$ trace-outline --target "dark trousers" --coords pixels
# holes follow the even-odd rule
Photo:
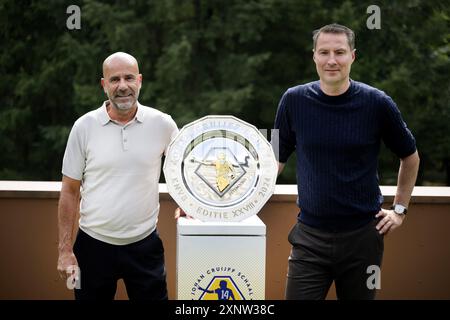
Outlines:
[[[81,230],[79,230],[74,246],[74,253],[78,261],[80,272],[80,289],[75,289],[75,300],[114,300],[118,280],[123,279],[130,300],[167,300],[167,291],[163,244],[156,230],[144,239],[128,245],[113,245],[94,239]]]
[[[286,291],[286,299],[293,300],[320,300],[325,299],[333,280],[335,283],[337,299],[359,299],[370,300],[375,298],[376,289],[368,284],[368,280],[373,273],[368,271],[369,266],[381,267],[384,246],[383,237],[376,229],[376,220],[354,231],[339,233],[325,232],[311,227],[299,222],[291,230],[288,239],[292,246],[291,254],[289,258]]]

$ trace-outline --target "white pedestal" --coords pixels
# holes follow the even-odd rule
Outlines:
[[[176,271],[177,299],[182,300],[232,300],[232,296],[236,300],[265,300],[265,255],[266,225],[255,215],[240,222],[204,222],[194,219],[179,218],[177,224],[177,267]]]

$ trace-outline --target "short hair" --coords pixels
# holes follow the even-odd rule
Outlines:
[[[318,38],[321,33],[325,33],[344,34],[347,36],[348,43],[351,49],[351,50],[355,49],[355,33],[349,28],[345,26],[334,23],[332,24],[326,25],[322,27],[319,29],[313,31],[313,49],[315,50]]]

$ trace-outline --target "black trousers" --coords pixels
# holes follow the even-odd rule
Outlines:
[[[80,289],[75,289],[75,300],[113,300],[116,292],[118,279],[123,279],[125,284],[129,300],[167,300],[167,291],[163,244],[156,230],[144,239],[128,245],[113,245],[94,239],[81,230],[79,230],[74,246],[74,253],[78,261],[80,272]]]
[[[341,233],[325,232],[311,227],[299,222],[291,230],[288,239],[292,246],[291,254],[289,258],[286,291],[286,299],[293,300],[320,300],[325,299],[333,280],[335,283],[337,299],[358,299],[371,300],[375,298],[376,289],[368,284],[369,277],[374,273],[368,271],[369,266],[381,267],[384,245],[384,240],[375,227],[377,222],[376,219],[363,227],[353,231]]]

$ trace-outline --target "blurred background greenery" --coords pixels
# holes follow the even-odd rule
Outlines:
[[[102,61],[114,51],[126,51],[137,58],[144,80],[139,101],[170,114],[180,127],[191,121],[210,114],[231,114],[264,129],[272,128],[279,99],[288,87],[318,79],[312,57],[312,30],[333,22],[346,25],[356,32],[357,59],[353,65],[351,77],[383,90],[395,100],[417,141],[422,162],[417,185],[450,185],[450,87],[449,83],[450,19],[449,1],[418,0],[402,1],[377,1],[381,11],[381,29],[369,30],[365,24],[370,15],[366,11],[371,2],[360,1],[302,0],[192,0],[102,1],[98,0],[64,1],[0,0],[0,180],[61,180],[61,164],[67,137],[73,122],[81,115],[100,106],[105,97],[100,85]],[[380,184],[395,184],[399,160],[383,147],[379,158]],[[66,9],[73,3],[81,8],[81,30],[68,30]],[[292,156],[278,183],[295,183],[295,156]]]

